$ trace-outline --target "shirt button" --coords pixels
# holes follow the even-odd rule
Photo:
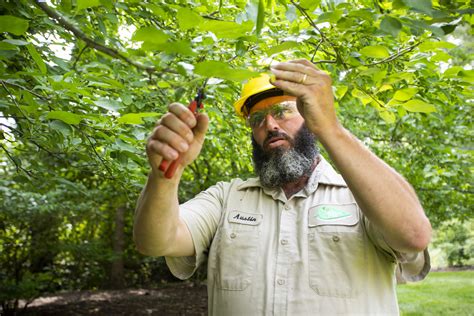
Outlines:
[[[333,236],[332,238],[334,242],[339,242],[340,241],[340,237],[338,236]]]
[[[291,207],[289,205],[285,205],[284,209],[287,210],[289,210]]]
[[[282,245],[287,245],[288,244],[288,240],[284,239],[282,239],[281,242]]]
[[[280,279],[277,281],[279,285],[284,285],[285,284],[285,280],[281,279]]]
[[[236,236],[236,234],[235,233],[231,233],[230,236],[230,238],[234,239]]]

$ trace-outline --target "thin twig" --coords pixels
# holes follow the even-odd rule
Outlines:
[[[2,80],[0,80],[0,82],[4,85],[9,85],[13,87],[19,88],[30,93],[35,96],[39,98],[44,100],[48,100],[49,102],[49,98],[45,96],[43,96],[21,85],[14,83],[9,82]]]
[[[1,81],[2,85],[7,92],[14,103],[18,109],[25,119],[26,119],[31,123],[33,123],[33,121],[27,116],[26,115],[21,108],[17,102],[15,98],[10,91],[6,85],[4,81]]]
[[[0,144],[0,146],[6,154],[11,161],[12,161],[15,166],[17,170],[18,173],[20,170],[26,173],[28,176],[33,177],[34,177],[31,171],[27,170],[18,164],[17,162],[7,149],[2,145],[4,144]]]
[[[303,7],[302,7],[293,0],[291,0],[291,2],[301,13],[312,27],[318,32],[321,37],[321,40],[328,43],[333,49],[337,56],[337,61],[339,61],[343,66],[346,70],[348,68],[337,48],[326,36],[316,24],[309,15]]]
[[[317,45],[312,56],[311,61],[312,63],[316,63],[314,61],[315,56],[319,49],[319,48],[321,45],[323,41],[323,39],[320,39],[320,40]]]
[[[313,64],[320,64],[327,63],[331,64],[331,63],[333,64],[338,62],[334,60],[320,60],[318,61],[312,61]]]
[[[76,65],[84,51],[88,48],[90,47],[86,45],[86,46],[83,47],[75,60],[73,64],[72,68],[75,69]]]
[[[390,62],[402,56],[403,55],[412,51],[424,41],[422,40],[410,46],[400,50],[395,54],[392,55],[382,60],[369,64],[364,65],[367,66],[369,66],[368,67],[381,64]]]
[[[125,56],[117,50],[106,46],[96,42],[90,38],[83,32],[71,23],[64,17],[54,10],[49,7],[45,2],[35,2],[37,6],[41,8],[49,17],[57,21],[59,25],[70,31],[77,37],[85,42],[87,46],[91,47],[114,58],[120,59],[132,65],[141,70],[144,70],[149,73],[152,73],[156,71],[156,68],[152,66],[147,66],[133,60],[132,60]]]

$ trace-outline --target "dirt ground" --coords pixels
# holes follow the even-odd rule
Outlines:
[[[156,289],[136,289],[101,291],[86,291],[67,293],[39,298],[29,305],[25,312],[21,314],[30,316],[34,315],[47,316],[82,315],[105,315],[109,316],[122,315],[190,315],[194,316],[201,315],[207,315],[207,295],[206,286],[202,284],[197,285],[193,283],[170,283]]]

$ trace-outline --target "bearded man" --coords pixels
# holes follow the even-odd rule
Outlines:
[[[220,182],[183,204],[178,204],[178,186],[183,169],[195,160],[203,144],[209,117],[201,113],[196,116],[182,104],[174,103],[169,106],[169,112],[162,117],[148,140],[147,153],[151,167],[149,178],[137,205],[134,229],[134,238],[138,251],[149,256],[164,256],[172,273],[181,280],[191,277],[198,267],[207,262],[209,315],[333,315],[337,314],[378,315],[395,315],[399,313],[395,289],[396,283],[395,270],[403,280],[414,281],[424,279],[430,268],[427,246],[431,237],[431,226],[414,191],[405,179],[366,148],[337,121],[330,77],[305,59],[275,64],[271,69],[275,77],[262,76],[252,79],[243,87],[242,96],[235,104],[237,114],[245,118],[252,130],[253,160],[258,177],[245,180],[235,179],[229,182]],[[171,179],[165,177],[159,167],[163,160],[172,161],[180,157],[177,172]],[[316,140],[325,148],[339,173],[317,152]]]

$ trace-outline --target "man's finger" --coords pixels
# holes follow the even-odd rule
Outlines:
[[[174,132],[178,134],[189,142],[191,142],[193,138],[193,133],[191,129],[186,123],[181,120],[173,113],[166,113],[161,119],[161,125],[165,126]]]
[[[155,139],[150,139],[152,140],[149,140],[146,146],[146,150],[149,157],[150,158],[152,158],[152,155],[155,154],[161,156],[165,160],[169,160],[169,161],[177,159],[179,156],[179,152],[178,152],[174,149],[165,143],[159,141]]]
[[[161,126],[156,127],[150,138],[153,140],[157,140],[161,142],[166,144],[175,150],[180,152],[184,152],[189,149],[189,145],[186,139],[182,137],[178,134],[165,126],[161,125]]]
[[[171,103],[168,108],[170,112],[174,114],[184,122],[190,127],[193,128],[196,124],[196,120],[194,114],[187,107],[182,104],[178,103]]]
[[[314,74],[318,70],[313,66],[312,65],[308,66],[300,63],[292,63],[289,62],[285,63],[278,63],[270,66],[270,71],[276,70],[294,72],[310,75]]]
[[[196,126],[193,130],[195,139],[196,139],[201,142],[203,141],[209,125],[209,119],[207,115],[203,113],[199,113],[196,118],[197,122]]]

